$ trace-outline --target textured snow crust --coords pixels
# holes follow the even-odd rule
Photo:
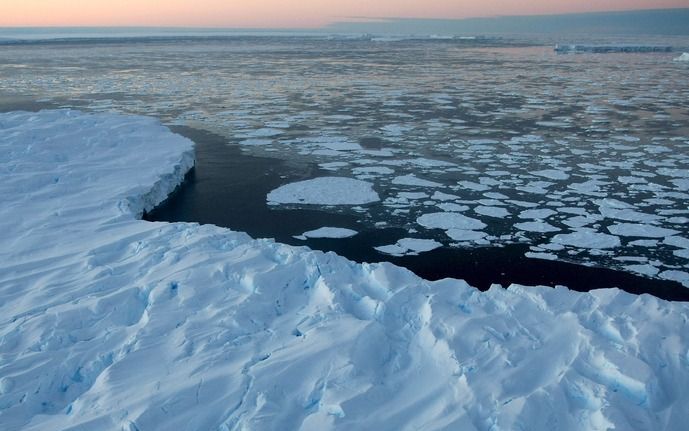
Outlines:
[[[0,422],[3,430],[354,430],[526,429],[530,430],[685,429],[689,400],[689,305],[611,290],[579,293],[560,288],[494,287],[484,294],[458,280],[425,281],[391,264],[356,264],[336,255],[259,240],[221,228],[188,223],[153,223],[137,220],[140,214],[165,198],[193,165],[192,143],[147,118],[83,114],[71,111],[0,114],[0,324]],[[468,224],[444,215],[434,222],[446,229]]]

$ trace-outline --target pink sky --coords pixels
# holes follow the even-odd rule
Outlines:
[[[598,0],[594,2],[585,0],[368,0],[122,0],[0,0],[0,26],[181,26],[299,28],[319,27],[349,17],[457,18],[504,15],[520,15],[638,9],[689,7],[689,0]]]

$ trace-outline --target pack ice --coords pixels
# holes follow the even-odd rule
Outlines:
[[[2,430],[419,430],[607,430],[685,430],[689,401],[689,305],[611,290],[578,293],[562,288],[495,287],[483,293],[456,279],[428,282],[392,264],[356,264],[338,256],[251,238],[244,233],[190,223],[148,223],[138,217],[161,201],[176,187],[193,164],[193,144],[149,118],[86,114],[66,110],[0,114],[0,407]]]

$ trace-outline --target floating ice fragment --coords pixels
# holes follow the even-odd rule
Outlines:
[[[417,219],[417,223],[422,226],[431,229],[445,229],[443,230],[454,229],[479,230],[485,228],[486,224],[476,219],[465,216],[461,214],[448,212],[439,212],[437,213],[431,213],[422,215]]]
[[[392,184],[409,186],[428,187],[443,187],[443,185],[439,183],[432,181],[421,179],[412,174],[396,177],[392,180]]]
[[[624,267],[626,270],[648,276],[653,276],[658,275],[659,269],[649,264],[636,264],[634,265],[628,265]]]
[[[588,230],[583,230],[567,234],[558,234],[553,237],[552,242],[568,246],[591,249],[602,249],[619,247],[621,243],[619,237]]]
[[[487,216],[499,218],[504,218],[509,216],[510,212],[506,209],[502,207],[492,206],[477,206],[474,210],[476,213]]]
[[[334,239],[347,238],[351,237],[357,234],[358,232],[354,230],[344,228],[330,227],[323,227],[318,229],[305,232],[301,236],[308,238],[330,238]]]
[[[525,210],[521,212],[518,216],[519,218],[528,219],[541,219],[539,220],[545,219],[557,213],[555,210],[547,209],[535,209]]]
[[[337,205],[359,205],[379,201],[379,196],[373,189],[371,183],[355,179],[342,177],[322,177],[298,182],[284,185],[270,192],[267,196],[268,203],[272,205],[279,204]]]
[[[551,253],[537,252],[526,252],[525,255],[526,257],[531,258],[545,260],[557,260],[557,256],[556,255]]]
[[[652,238],[658,238],[667,237],[679,233],[679,231],[650,225],[626,223],[619,223],[608,227],[608,231],[614,235],[623,236],[628,236]]]
[[[529,232],[545,233],[554,232],[560,231],[560,229],[548,223],[539,221],[529,222],[517,223],[513,226],[518,229]]]
[[[442,244],[434,240],[428,239],[406,238],[398,240],[396,244],[383,246],[375,247],[376,250],[382,253],[396,256],[409,255],[414,255],[433,250],[442,246]]]
[[[568,174],[561,170],[551,169],[545,169],[547,170],[534,171],[533,174],[539,176],[555,180],[565,180],[569,178]]]

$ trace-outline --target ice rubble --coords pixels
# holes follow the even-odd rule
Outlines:
[[[680,62],[689,62],[689,53],[685,52],[686,53],[682,53],[679,57],[674,58],[673,61]]]
[[[578,293],[562,288],[495,287],[483,293],[458,280],[425,281],[391,264],[356,264],[336,255],[259,240],[221,228],[190,223],[149,223],[136,218],[169,195],[193,163],[192,144],[147,118],[81,114],[73,111],[0,114],[0,196],[0,364],[0,422],[5,430],[46,430],[375,429],[379,430],[446,429],[527,429],[531,430],[684,429],[689,408],[689,305],[611,290]],[[453,214],[433,215],[444,228],[475,225]],[[581,240],[570,235],[563,244]]]

